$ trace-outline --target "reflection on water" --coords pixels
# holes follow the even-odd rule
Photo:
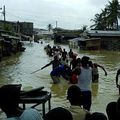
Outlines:
[[[62,79],[61,78],[61,83],[57,85],[52,84],[52,81],[49,74],[52,68],[52,66],[50,66],[42,70],[37,71],[36,73],[32,74],[31,73],[36,70],[39,69],[46,64],[52,59],[47,56],[44,50],[44,46],[49,44],[44,42],[43,44],[37,43],[27,43],[26,41],[25,45],[26,49],[25,52],[20,53],[9,57],[4,60],[0,63],[0,85],[6,84],[9,83],[21,83],[22,85],[22,89],[29,89],[44,86],[46,90],[48,90],[52,92],[52,107],[61,106],[65,106],[69,105],[68,101],[66,99],[66,91],[69,86],[67,82]],[[119,97],[117,88],[116,87],[115,82],[115,78],[116,72],[120,65],[120,52],[106,51],[81,51],[75,50],[73,51],[78,52],[78,56],[81,57],[84,55],[89,55],[92,61],[104,66],[108,72],[108,76],[106,77],[101,69],[99,69],[100,76],[98,84],[93,84],[92,87],[93,92],[92,95],[93,95],[92,102],[92,106],[91,110],[94,111],[98,111],[105,112],[105,109],[108,102],[115,100]],[[66,48],[67,52],[70,48],[66,45],[62,45],[62,48]],[[53,42],[48,43],[52,46]]]
[[[51,89],[51,91],[54,91],[52,93],[54,97],[57,97],[64,98],[66,94],[66,90],[68,86],[67,80],[66,82],[64,79],[61,79],[61,83],[59,84],[52,84]]]
[[[96,97],[98,93],[99,85],[98,83],[92,83],[92,96],[95,97]]]

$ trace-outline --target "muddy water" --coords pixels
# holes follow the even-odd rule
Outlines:
[[[0,85],[11,83],[18,83],[22,84],[22,89],[26,90],[42,86],[46,87],[45,88],[45,90],[51,91],[52,95],[52,100],[51,98],[52,103],[52,107],[61,106],[65,107],[70,105],[66,99],[66,91],[69,86],[69,84],[65,82],[65,81],[61,79],[61,84],[56,85],[52,84],[52,81],[49,74],[52,68],[52,66],[50,66],[33,74],[30,74],[33,72],[39,69],[44,65],[48,63],[52,58],[51,58],[47,56],[45,50],[44,52],[44,47],[48,44],[48,40],[47,42],[43,42],[43,44],[25,42],[25,44],[24,44],[26,48],[25,52],[20,53],[9,57],[10,58],[5,58],[0,64]],[[96,111],[105,112],[106,106],[108,102],[115,100],[119,97],[118,93],[118,89],[116,87],[115,82],[115,78],[116,72],[120,65],[120,52],[100,51],[102,52],[96,51],[83,51],[75,50],[73,51],[77,52],[79,57],[83,57],[81,56],[86,55],[90,56],[91,60],[100,64],[104,66],[108,73],[107,77],[105,76],[103,71],[99,68],[100,77],[99,80],[99,84],[93,84],[92,87],[93,91],[92,104],[91,111]],[[60,45],[68,51],[69,49],[68,45]],[[53,46],[54,42],[49,42],[50,45]]]

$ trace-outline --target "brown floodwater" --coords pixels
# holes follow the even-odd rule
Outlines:
[[[51,91],[52,95],[51,103],[52,107],[53,108],[59,106],[65,107],[69,106],[69,103],[66,98],[66,91],[69,86],[67,82],[62,79],[60,84],[52,84],[52,81],[49,74],[52,68],[52,66],[50,66],[33,74],[30,74],[35,70],[39,69],[53,59],[47,56],[45,50],[44,52],[44,48],[48,43],[52,46],[54,45],[53,41],[47,42],[49,41],[44,41],[43,44],[39,43],[33,43],[25,42],[24,45],[26,48],[25,52],[19,53],[6,58],[0,62],[0,86],[11,83],[22,84],[22,90],[26,90],[42,86],[46,87],[43,89],[46,90]],[[105,76],[103,71],[99,68],[99,75],[100,73],[99,83],[97,84],[93,83],[92,87],[93,92],[91,112],[97,111],[100,112],[104,112],[105,114],[106,105],[111,101],[116,101],[119,96],[118,91],[117,87],[116,89],[115,78],[116,72],[120,65],[120,52],[114,51],[83,51],[76,49],[72,50],[79,54],[77,55],[81,58],[84,54],[85,55],[91,56],[90,57],[93,62],[97,62],[98,64],[103,65],[108,73],[108,76]],[[61,47],[67,49],[65,50],[69,51],[69,46],[67,45],[61,45]],[[4,113],[0,112],[0,116]]]

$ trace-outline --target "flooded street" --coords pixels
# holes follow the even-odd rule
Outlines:
[[[51,103],[52,107],[53,108],[57,106],[63,106],[65,107],[70,105],[66,99],[66,91],[69,86],[69,84],[65,81],[61,80],[61,83],[57,85],[56,84],[52,84],[52,81],[49,74],[52,68],[52,66],[50,66],[33,74],[31,74],[32,72],[37,70],[38,69],[39,69],[49,62],[52,58],[51,58],[47,56],[45,50],[44,52],[44,48],[47,44],[49,44],[44,42],[43,44],[39,43],[33,43],[25,42],[25,44],[24,44],[26,48],[25,52],[10,56],[11,57],[7,58],[0,63],[0,85],[11,83],[23,84],[22,85],[22,89],[30,89],[42,86],[46,87],[45,88],[45,90],[51,91],[52,95]],[[86,55],[90,56],[91,60],[105,67],[106,71],[108,72],[108,76],[105,76],[103,71],[99,68],[100,77],[99,80],[99,84],[95,84],[95,82],[92,86],[93,91],[92,106],[91,111],[96,111],[105,112],[106,106],[108,102],[115,100],[119,97],[118,90],[116,87],[115,80],[116,72],[120,65],[120,52],[100,51],[102,52],[96,51],[81,51],[75,50],[73,51],[78,52],[80,57],[84,55]],[[66,45],[62,45],[61,44],[62,48],[66,48],[67,52],[70,48]],[[53,42],[50,42],[51,47],[53,44]]]

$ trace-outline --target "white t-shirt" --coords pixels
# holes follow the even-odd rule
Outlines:
[[[43,119],[40,114],[36,109],[28,109],[24,110],[24,111],[20,117],[14,117],[8,118],[5,120],[43,120]]]
[[[84,91],[91,90],[92,76],[92,68],[90,67],[86,68],[80,67],[81,71],[80,75],[78,77],[78,84],[77,85],[79,86],[82,91]]]
[[[77,106],[71,105],[69,109],[68,110],[72,113],[73,119],[74,120],[85,120],[86,114],[89,113],[88,111],[84,109],[79,106]]]

